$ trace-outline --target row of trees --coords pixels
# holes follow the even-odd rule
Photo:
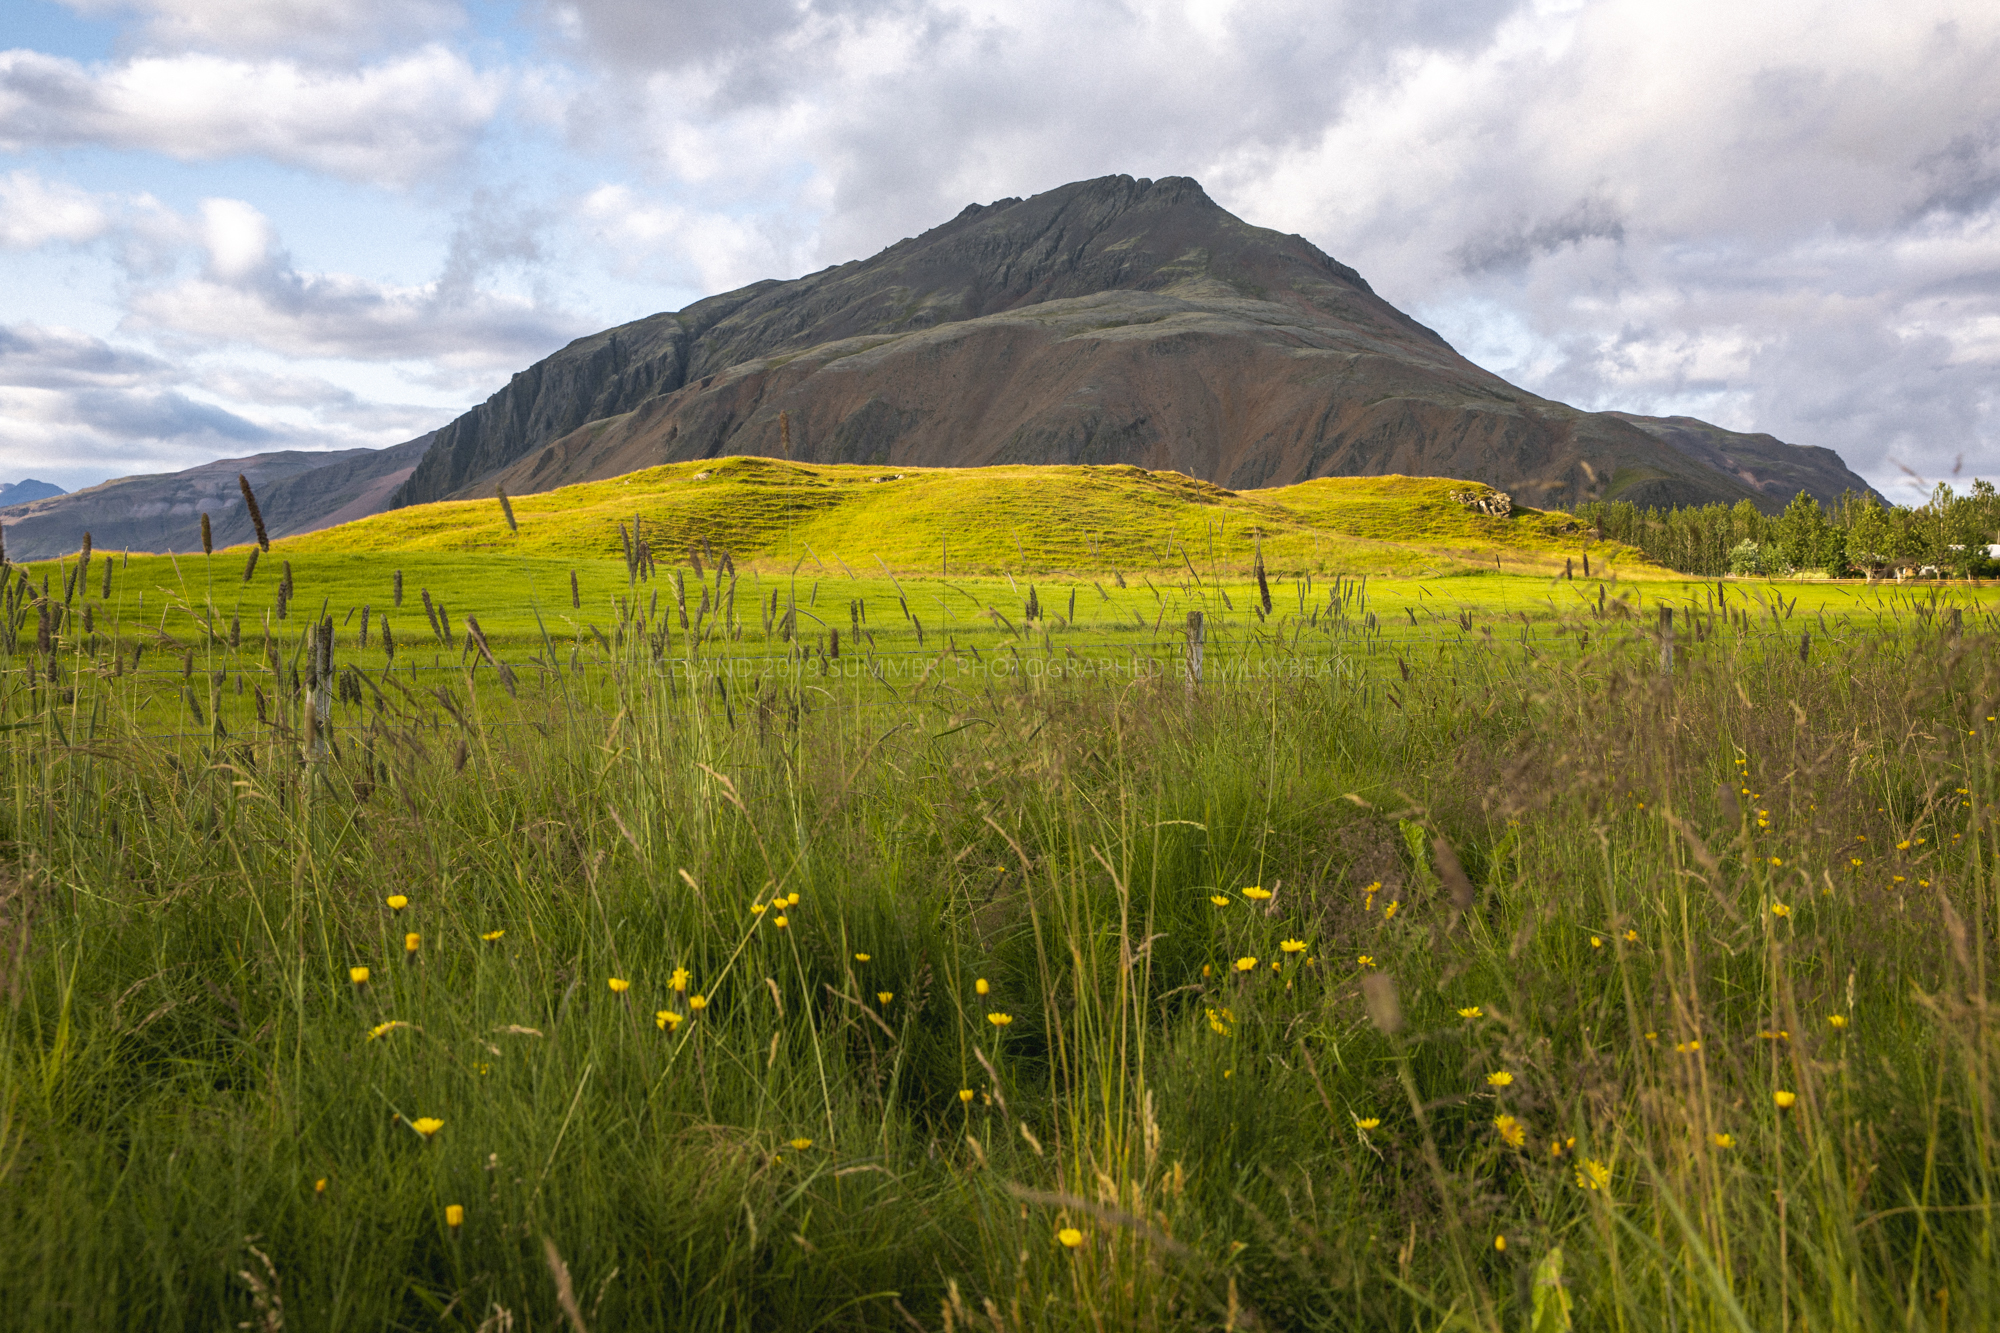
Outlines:
[[[1619,502],[1593,502],[1578,507],[1576,516],[1606,539],[1627,543],[1669,568],[1700,575],[1769,574],[1820,571],[1836,578],[1878,573],[1901,567],[1931,567],[1948,576],[2000,576],[2000,563],[1988,558],[1988,545],[2000,540],[2000,493],[1990,481],[1978,478],[1963,495],[1940,482],[1921,506],[1884,506],[1872,497],[1847,493],[1828,507],[1802,491],[1779,515],[1765,515],[1750,501],[1661,510]]]

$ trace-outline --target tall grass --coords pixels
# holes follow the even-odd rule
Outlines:
[[[1657,639],[1608,613],[1579,620],[1560,655],[1471,633],[1413,662],[1373,658],[1350,677],[1266,675],[1196,691],[1175,677],[937,676],[889,696],[802,672],[750,689],[628,636],[596,667],[547,644],[511,699],[475,654],[445,697],[341,669],[324,750],[286,656],[256,640],[176,682],[206,726],[158,738],[132,682],[22,636],[3,687],[5,1055],[0,1071],[0,1309],[19,1327],[1304,1328],[1952,1329],[2000,1324],[1994,1242],[1994,725],[2000,690],[1990,642],[1914,614],[1801,655],[1728,627],[1683,637],[1665,674]],[[269,697],[268,726],[217,735],[215,703],[236,672]]]

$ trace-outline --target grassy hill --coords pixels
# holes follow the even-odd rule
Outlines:
[[[1477,514],[1450,498],[1451,492],[1490,490],[1478,483],[1399,476],[1321,479],[1283,488],[1236,493],[1180,474],[1120,466],[888,469],[738,457],[660,467],[511,500],[519,529],[511,532],[496,501],[444,502],[399,510],[279,543],[285,553],[493,552],[571,560],[622,556],[621,523],[629,531],[635,516],[657,559],[672,562],[692,546],[730,552],[740,566],[789,568],[804,560],[915,574],[1249,568],[1259,540],[1272,570],[1437,575],[1510,567],[1517,572],[1556,572],[1583,552],[1587,534],[1566,514],[1519,509],[1507,519]],[[1592,544],[1592,561],[1645,573],[1653,568],[1628,547]]]

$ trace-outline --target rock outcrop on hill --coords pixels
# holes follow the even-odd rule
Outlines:
[[[1802,489],[1824,500],[1869,487],[1827,449],[1805,449],[1692,421],[1585,412],[1523,391],[1461,357],[1437,335],[1377,296],[1359,275],[1300,238],[1245,224],[1212,202],[1193,179],[1115,176],[980,207],[877,255],[786,282],[767,281],[582,339],[516,376],[504,390],[445,427],[393,502],[540,490],[662,463],[734,454],[783,454],[782,413],[799,461],[958,466],[998,463],[1124,463],[1177,471],[1235,488],[1281,485],[1322,475],[1437,474],[1489,483],[1534,506],[1566,506],[1597,498],[1670,505],[1746,498],[1774,510]]]
[[[7,557],[16,560],[41,559],[76,550],[87,530],[99,550],[200,551],[199,514],[208,512],[216,547],[251,541],[254,536],[237,481],[239,473],[249,477],[271,536],[276,537],[316,530],[385,510],[395,489],[406,480],[435,437],[435,432],[387,449],[354,449],[327,452],[283,451],[212,462],[177,473],[129,476],[71,493],[0,508]]]

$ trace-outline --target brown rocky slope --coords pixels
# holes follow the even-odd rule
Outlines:
[[[1539,507],[1610,498],[1655,505],[1748,499],[1774,510],[1802,488],[1823,500],[1869,487],[1830,450],[1801,448],[1692,421],[1585,412],[1529,394],[1473,364],[1304,239],[1249,225],[1218,207],[1192,179],[1111,177],[966,210],[950,222],[875,255],[788,282],[765,282],[582,339],[519,375],[505,390],[444,428],[393,503],[549,488],[663,463],[735,454],[781,454],[780,413],[789,414],[792,456],[802,461],[965,466],[998,463],[1127,463],[1182,472],[1234,488],[1280,485],[1324,475],[1444,475],[1486,482]]]

